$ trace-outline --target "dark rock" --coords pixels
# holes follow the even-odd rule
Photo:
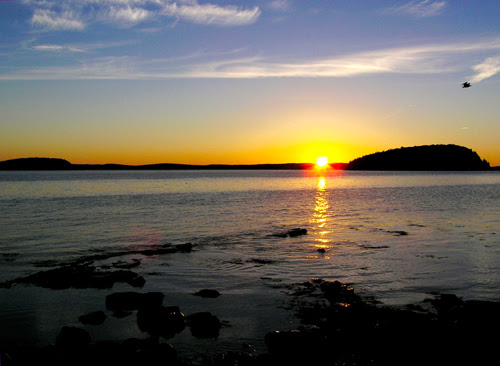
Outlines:
[[[126,282],[129,284],[134,287],[140,287],[142,288],[146,282],[146,280],[141,276],[136,276],[136,277]]]
[[[404,231],[387,231],[388,233],[393,234],[396,236],[404,236],[408,235],[408,232]]]
[[[142,262],[138,259],[133,259],[129,262],[121,261],[113,263],[113,265],[112,265],[114,268],[127,269],[133,268],[139,266],[141,263]]]
[[[307,229],[301,228],[295,228],[284,232],[272,234],[272,235],[269,236],[280,237],[284,238],[287,237],[295,237],[308,234],[307,233]]]
[[[323,293],[325,298],[332,304],[342,304],[343,306],[350,305],[357,303],[362,303],[363,301],[359,296],[355,294],[353,289],[349,287],[345,284],[343,284],[338,281],[322,281],[320,284],[320,288]]]
[[[37,262],[35,265],[38,267],[71,266],[88,266],[96,261],[101,261],[116,257],[135,255],[152,256],[176,253],[187,253],[191,250],[193,246],[191,243],[181,244],[174,246],[168,242],[164,244],[152,246],[146,249],[128,250],[112,251],[101,253],[86,255],[78,258],[69,262],[62,262],[54,260],[49,260]],[[128,263],[133,265],[135,260],[141,260],[136,259],[131,262],[117,262],[120,263]]]
[[[136,310],[144,308],[149,308],[160,307],[163,302],[164,294],[160,292],[136,293],[138,292],[118,292],[106,296],[106,308],[115,312],[131,310]]]
[[[99,325],[103,323],[106,318],[105,312],[101,311],[96,311],[79,317],[79,321],[83,324],[95,325]]]
[[[185,243],[187,244],[181,244],[175,245],[175,249],[176,248],[178,252],[185,253],[190,253],[193,247],[194,246],[190,243]]]
[[[187,316],[187,322],[193,336],[199,338],[218,338],[221,327],[221,323],[217,317],[213,315],[209,312],[200,312]]]
[[[324,253],[322,254],[326,253],[326,250],[323,248],[318,248],[317,251],[319,253]]]
[[[70,327],[64,326],[61,330],[56,339],[56,347],[69,351],[74,350],[80,350],[86,348],[89,344],[91,340],[89,333],[83,329],[75,327]]]
[[[220,294],[217,290],[207,289],[203,289],[201,290],[196,292],[192,295],[199,296],[205,298],[216,298],[220,296]]]
[[[81,288],[111,288],[117,282],[122,282],[130,284],[133,286],[142,286],[145,280],[136,273],[131,271],[124,270],[114,271],[98,271],[94,266],[80,265],[70,265],[39,272],[23,278],[19,278],[8,282],[12,284],[16,283],[21,284],[27,284],[54,289]]]
[[[302,228],[294,228],[296,229],[292,229],[287,232],[288,236],[293,237],[304,235],[308,234],[307,233],[307,230]]]
[[[140,309],[137,314],[137,322],[140,330],[155,336],[160,336],[167,339],[175,336],[175,334],[181,332],[185,326],[184,315],[177,306],[169,306],[165,307],[146,308]]]
[[[259,265],[277,264],[278,262],[277,260],[258,258],[251,258],[251,259],[244,261],[247,263],[253,263]]]

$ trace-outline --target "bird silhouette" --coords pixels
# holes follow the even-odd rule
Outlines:
[[[462,88],[467,88],[471,87],[471,84],[469,82],[465,82],[463,83],[462,84]]]

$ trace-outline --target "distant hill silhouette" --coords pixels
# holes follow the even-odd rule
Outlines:
[[[55,158],[40,158],[26,158],[14,159],[0,162],[0,170],[298,170],[311,169],[315,164],[303,163],[271,164],[239,165],[225,165],[221,164],[203,165],[174,164],[166,163],[159,164],[139,165],[135,166],[118,164],[73,164],[66,160]]]
[[[387,170],[402,171],[406,170],[411,171],[466,171],[489,170],[491,165],[485,160],[481,160],[477,153],[468,148],[456,145],[424,145],[426,146],[404,147],[367,155],[356,159],[347,164],[346,170]]]

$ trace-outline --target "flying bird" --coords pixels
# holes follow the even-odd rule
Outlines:
[[[462,88],[467,88],[471,87],[471,84],[469,82],[465,82],[463,83],[462,84]]]

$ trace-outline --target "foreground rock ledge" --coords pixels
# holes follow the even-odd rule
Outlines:
[[[102,364],[137,365],[221,366],[238,365],[248,366],[303,365],[335,366],[340,365],[390,366],[403,365],[491,365],[490,360],[498,360],[497,341],[495,335],[500,325],[500,302],[482,301],[465,301],[452,294],[436,294],[423,304],[398,307],[381,306],[372,299],[359,296],[351,287],[337,281],[326,281],[317,279],[282,287],[290,296],[290,300],[286,305],[304,324],[296,329],[277,330],[264,335],[268,353],[257,356],[251,352],[231,352],[212,355],[200,354],[200,350],[193,350],[193,358],[179,359],[171,345],[165,343],[154,327],[150,329],[157,320],[146,318],[144,324],[152,336],[146,339],[129,339],[119,342],[107,342],[93,343],[83,329],[68,327],[62,329],[54,346],[39,348],[20,347],[5,349],[0,346],[2,365],[27,365],[40,364],[63,365],[98,365]],[[187,317],[187,324],[195,334],[197,325],[210,325],[214,334],[200,334],[204,336],[214,337],[220,328],[220,321],[209,313],[198,313]],[[177,320],[182,324],[182,317],[177,308],[158,306],[153,307],[164,312],[169,324]],[[147,308],[140,305],[141,311],[146,312]]]

